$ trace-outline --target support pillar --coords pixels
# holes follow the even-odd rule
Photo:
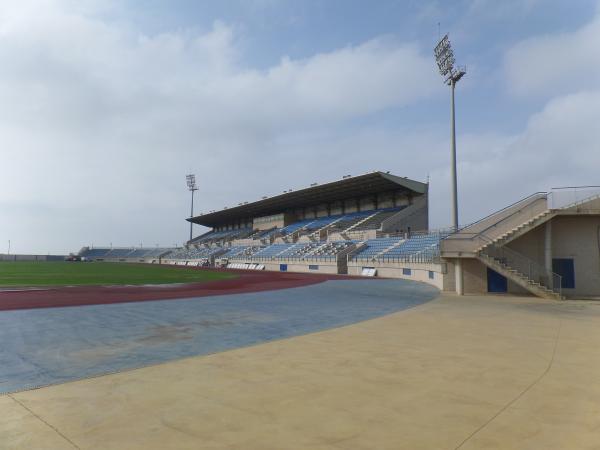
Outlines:
[[[461,258],[457,258],[455,261],[455,280],[456,294],[460,296],[464,295],[463,279],[462,260]]]
[[[552,265],[552,232],[551,219],[545,223],[544,253],[544,259],[548,280],[548,287],[553,290],[553,286]]]

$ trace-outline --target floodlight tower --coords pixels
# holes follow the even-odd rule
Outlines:
[[[457,231],[459,226],[458,206],[456,152],[455,121],[455,88],[456,84],[466,73],[465,67],[454,67],[455,59],[448,35],[447,33],[438,43],[434,50],[436,60],[440,73],[444,78],[445,83],[449,85],[451,89],[451,169],[452,191],[452,226],[454,231]],[[463,296],[463,285],[462,262],[461,258],[456,258],[455,265],[455,281],[456,293]]]
[[[447,33],[438,43],[434,50],[436,60],[440,73],[444,78],[445,83],[451,87],[451,168],[452,190],[452,225],[455,232],[459,226],[458,208],[456,150],[455,123],[455,85],[466,73],[466,67],[454,67],[455,59],[448,35]]]
[[[194,199],[194,192],[198,190],[196,183],[195,176],[194,174],[189,174],[187,175],[186,176],[186,180],[188,189],[191,193],[191,210],[190,219],[192,219],[193,217]],[[192,240],[193,224],[194,223],[190,220],[190,241]]]

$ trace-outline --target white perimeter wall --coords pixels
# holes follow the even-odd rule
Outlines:
[[[377,276],[385,278],[395,278],[413,280],[427,283],[436,287],[441,290],[444,288],[445,264],[421,263],[382,263],[370,261],[351,261],[348,265],[348,275],[361,275],[363,268],[367,267],[377,269]],[[410,274],[405,274],[403,269],[410,269]]]
[[[363,267],[368,267],[377,268],[377,277],[388,278],[395,278],[413,280],[427,283],[436,287],[442,291],[444,288],[444,280],[448,275],[444,273],[446,270],[446,264],[406,263],[379,263],[366,261],[362,262],[356,262],[348,263],[348,275],[355,276],[361,276]],[[280,264],[287,264],[287,272],[317,273],[338,274],[338,267],[336,262],[328,261],[312,261],[308,262],[294,261],[270,261],[238,260],[236,259],[229,262],[264,264],[265,270],[274,271],[280,271]],[[412,274],[408,275],[403,273],[403,269],[410,269]],[[319,267],[311,270],[310,265]],[[431,271],[433,278],[430,278]]]

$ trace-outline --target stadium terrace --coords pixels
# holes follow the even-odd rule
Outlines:
[[[373,172],[303,189],[197,216],[186,220],[212,229],[208,232],[193,238],[182,248],[159,249],[129,248],[83,248],[79,256],[93,260],[136,262],[256,270],[302,272],[410,279],[431,284],[442,290],[476,294],[489,293],[533,294],[544,298],[591,297],[600,296],[600,273],[586,269],[600,264],[597,248],[588,244],[599,240],[600,188],[578,188],[533,194],[474,223],[456,230],[450,229],[430,230],[428,220],[428,184],[383,172]]]

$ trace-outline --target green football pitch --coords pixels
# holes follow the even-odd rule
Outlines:
[[[92,262],[0,262],[0,287],[15,287],[54,286],[65,285],[69,286],[80,285],[135,285],[200,282],[225,279],[237,277],[235,274],[164,265]]]

